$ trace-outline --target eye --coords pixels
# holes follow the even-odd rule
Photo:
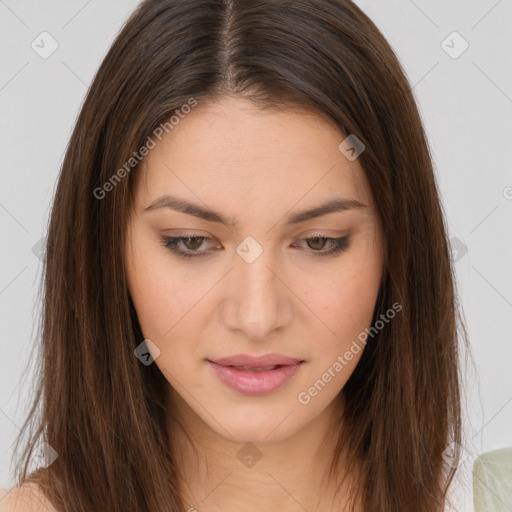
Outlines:
[[[213,241],[211,238],[202,236],[186,236],[176,237],[162,236],[162,245],[178,256],[185,258],[208,256],[211,250],[200,249],[206,241]],[[306,251],[315,256],[327,256],[337,254],[346,250],[349,245],[349,236],[337,238],[328,237],[316,234],[310,237],[300,240],[306,242],[311,251]],[[327,250],[322,250],[327,245],[331,248]]]
[[[328,256],[340,253],[346,250],[349,245],[349,238],[348,236],[337,238],[328,237],[318,234],[312,235],[314,236],[303,239],[307,244],[314,251],[310,251],[315,256]],[[331,248],[327,250],[322,250],[326,245],[330,245]]]
[[[203,257],[207,255],[207,251],[199,251],[198,249],[203,245],[204,241],[213,239],[207,237],[193,236],[172,237],[164,236],[162,238],[163,245],[168,248],[172,252],[183,257]],[[186,250],[181,249],[179,244],[183,244],[181,247],[185,246]]]

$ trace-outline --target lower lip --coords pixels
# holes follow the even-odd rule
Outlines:
[[[241,370],[234,367],[220,365],[214,362],[208,361],[211,367],[223,383],[235,390],[245,395],[262,395],[270,393],[278,389],[291,379],[299,370],[301,363],[290,365],[286,365],[273,370],[259,372],[247,370]]]

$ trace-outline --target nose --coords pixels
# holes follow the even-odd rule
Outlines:
[[[245,337],[254,341],[266,341],[287,328],[291,323],[293,315],[293,295],[286,283],[285,277],[276,264],[264,251],[255,261],[249,263],[240,258],[235,259],[235,266],[226,285],[227,293],[223,307],[223,321],[225,326],[232,331],[238,331]]]

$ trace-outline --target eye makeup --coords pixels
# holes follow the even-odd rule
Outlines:
[[[206,257],[211,254],[214,250],[199,250],[205,242],[212,242],[213,239],[203,236],[188,235],[175,237],[165,236],[161,237],[161,244],[174,254],[182,258],[201,258]],[[347,236],[337,238],[329,237],[319,234],[313,234],[312,236],[299,240],[306,242],[308,246],[320,243],[324,246],[318,250],[310,247],[306,252],[316,257],[321,257],[334,256],[347,250],[349,246],[349,237]],[[326,245],[330,247],[328,250],[322,250]]]

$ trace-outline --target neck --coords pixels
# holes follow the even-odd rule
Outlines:
[[[202,512],[264,510],[268,512],[287,510],[327,511],[334,510],[348,510],[345,492],[336,493],[340,483],[339,472],[331,478],[330,469],[341,428],[340,419],[340,409],[344,404],[344,400],[335,401],[314,420],[302,429],[279,441],[264,443],[236,443],[220,435],[199,419],[180,397],[173,397],[173,406],[190,439],[176,426],[170,429],[171,446],[182,477],[181,486],[186,510]]]

